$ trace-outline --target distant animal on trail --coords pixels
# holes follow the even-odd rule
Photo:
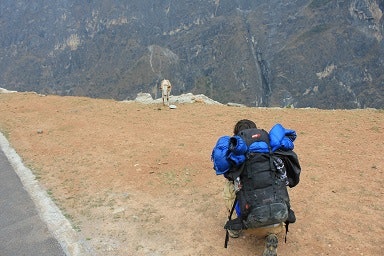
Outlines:
[[[160,85],[160,89],[162,93],[162,98],[163,104],[164,106],[166,101],[168,106],[169,104],[169,98],[172,87],[172,86],[169,80],[163,79],[165,80],[162,80]]]

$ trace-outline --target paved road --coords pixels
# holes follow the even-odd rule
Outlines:
[[[24,189],[19,177],[15,172],[9,162],[4,153],[0,147],[0,256],[46,256],[66,255],[59,243],[49,231],[46,224],[40,218],[33,202],[26,190]]]

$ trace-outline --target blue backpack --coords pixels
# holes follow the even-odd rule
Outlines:
[[[296,137],[296,133],[292,130],[288,130],[279,124],[273,127],[269,133],[263,130],[257,129],[248,129],[241,131],[238,135],[231,137],[227,136],[223,136],[219,138],[212,152],[211,158],[214,164],[214,169],[217,175],[223,175],[228,179],[234,181],[241,189],[236,192],[236,198],[235,203],[228,220],[224,228],[228,230],[237,230],[264,227],[270,225],[286,222],[286,228],[288,228],[288,224],[295,222],[295,217],[293,212],[290,208],[290,202],[288,192],[286,186],[294,187],[298,184],[301,169],[296,155],[292,150],[294,146],[293,143]],[[238,216],[237,219],[231,220],[231,215],[235,208]],[[225,248],[228,240],[228,233],[227,231]],[[285,164],[290,170],[285,169]]]
[[[299,183],[301,170],[297,155],[293,150],[294,148],[294,142],[296,138],[296,133],[294,130],[286,129],[280,124],[275,124],[268,134],[269,138],[269,145],[263,141],[256,141],[248,147],[247,142],[240,136],[223,136],[218,139],[212,151],[211,160],[213,163],[213,168],[217,175],[226,175],[230,170],[239,166],[245,162],[248,153],[272,153],[283,160],[286,170],[289,183],[289,187],[294,187]]]

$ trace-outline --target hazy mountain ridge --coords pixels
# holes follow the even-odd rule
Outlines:
[[[384,108],[384,78],[382,73],[384,60],[383,25],[384,1],[353,0],[349,1],[219,1],[137,1],[87,1],[79,3],[73,0],[61,1],[7,1],[0,2],[0,30],[2,34],[0,53],[0,87],[20,91],[24,90],[64,95],[77,95],[103,98],[134,99],[139,92],[150,92],[154,98],[158,97],[158,83],[163,78],[170,79],[174,86],[172,93],[176,95],[186,93],[203,94],[220,102],[237,102],[252,106],[284,106],[330,108],[361,108],[365,107]]]

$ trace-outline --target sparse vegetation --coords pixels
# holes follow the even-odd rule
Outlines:
[[[322,36],[320,35],[326,31],[331,28],[328,24],[323,24],[315,26],[298,37],[297,42],[301,41],[302,42],[308,39],[312,39],[315,37]]]
[[[223,177],[215,175],[210,158],[213,146],[219,136],[232,134],[234,123],[241,118],[254,119],[259,127],[268,130],[277,122],[297,132],[298,136],[295,142],[295,151],[299,156],[302,172],[301,181],[297,187],[290,189],[291,201],[297,216],[297,222],[289,227],[288,242],[279,244],[279,252],[285,256],[308,255],[354,255],[357,251],[370,255],[380,255],[382,242],[380,221],[383,215],[384,203],[379,199],[384,192],[382,184],[383,166],[381,155],[384,150],[382,140],[384,114],[383,110],[331,110],[288,108],[236,108],[223,105],[191,104],[178,104],[177,109],[164,108],[158,112],[158,106],[71,97],[45,96],[17,93],[12,95],[0,95],[0,127],[7,127],[9,141],[28,166],[33,167],[33,172],[39,176],[39,181],[87,244],[99,255],[227,255],[241,255],[260,254],[264,244],[256,237],[247,233],[239,240],[231,240],[228,248],[224,249],[222,244],[225,234],[223,228],[227,215],[222,198]],[[43,127],[46,132],[38,134],[35,127]],[[371,237],[360,230],[370,230]],[[327,239],[320,238],[319,234],[327,234]],[[167,131],[170,136],[164,136],[162,131]],[[17,112],[7,111],[10,107]],[[346,230],[354,236],[346,235]]]
[[[314,0],[309,4],[309,8],[314,9],[316,9],[326,5],[333,0]]]

